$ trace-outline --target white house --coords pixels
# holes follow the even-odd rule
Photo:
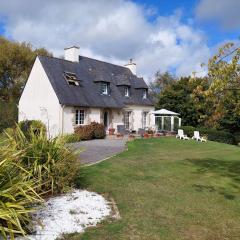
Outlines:
[[[140,128],[146,128],[154,125],[154,116],[149,112],[154,110],[153,102],[148,94],[148,87],[142,78],[137,77],[136,72],[136,64],[131,61],[125,66],[120,66],[105,62],[81,56],[79,56],[79,48],[74,46],[65,50],[65,59],[61,59],[52,57],[38,56],[35,61],[19,102],[19,121],[26,120],[40,120],[47,125],[51,136],[55,136],[59,134],[72,133],[75,126],[88,124],[94,121],[105,124],[106,128],[112,127],[117,129],[117,125],[123,125],[130,131],[136,131]]]

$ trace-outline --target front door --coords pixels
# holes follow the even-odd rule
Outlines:
[[[108,128],[109,124],[109,112],[108,111],[104,111],[104,125],[106,129]]]

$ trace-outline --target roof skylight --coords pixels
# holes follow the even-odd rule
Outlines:
[[[79,83],[80,81],[77,77],[75,73],[68,72],[64,72],[64,74],[65,78],[69,85],[78,86],[79,86]]]

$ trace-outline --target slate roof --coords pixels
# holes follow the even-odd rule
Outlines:
[[[142,96],[142,89],[148,89],[147,85],[142,78],[139,78],[131,72],[128,68],[93,59],[81,56],[79,56],[79,62],[73,62],[58,58],[43,56],[39,56],[40,61],[61,104],[72,106],[92,107],[111,108],[124,108],[127,104],[146,105],[152,106],[153,102],[151,98],[143,99]],[[73,86],[68,84],[64,76],[64,72],[75,73],[80,84],[79,86]],[[99,83],[103,81],[109,83],[110,89],[110,95],[101,95]],[[130,87],[130,97],[123,97],[122,85]]]

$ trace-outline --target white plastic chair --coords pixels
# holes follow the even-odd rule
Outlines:
[[[192,139],[203,142],[206,142],[206,138],[205,140],[202,136],[201,138],[199,131],[194,131],[194,137],[193,135]]]
[[[185,140],[189,140],[189,136],[188,138],[187,135],[184,135],[184,131],[182,129],[178,129],[178,135],[177,133],[176,138],[182,139]]]

